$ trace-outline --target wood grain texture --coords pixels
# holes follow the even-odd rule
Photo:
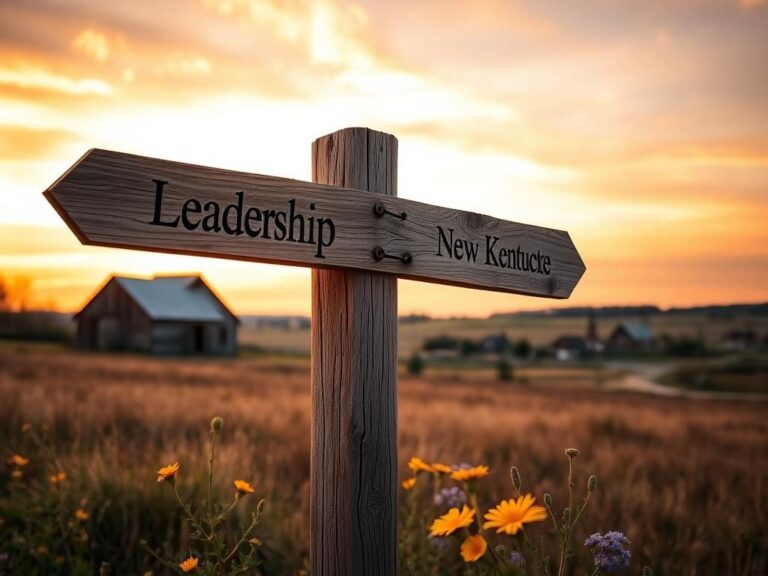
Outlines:
[[[204,167],[101,150],[91,150],[44,193],[83,244],[227,258],[319,268],[374,270],[409,279],[554,298],[568,298],[586,269],[567,232],[499,220],[492,217],[393,197],[384,199],[366,188],[394,186],[385,175],[396,166],[377,166],[372,181],[354,180],[354,165],[337,165],[345,189],[327,185]],[[179,216],[187,199],[216,203],[222,209],[236,201],[237,193],[242,192],[244,209],[286,211],[290,200],[307,221],[310,216],[331,219],[336,230],[333,242],[319,259],[316,244],[276,240],[276,233],[270,238],[211,231],[150,224],[155,217],[156,179],[167,183],[163,188],[160,221],[169,223]],[[549,273],[526,271],[523,264],[511,266],[513,253],[517,250],[551,260]],[[390,255],[410,254],[413,260],[407,264],[395,259],[374,260],[373,251],[377,245]],[[377,218],[372,207],[380,200],[389,212],[408,214],[405,221],[388,214]],[[467,255],[474,245],[475,259]],[[193,219],[201,220],[204,214],[193,214]],[[502,248],[506,253],[506,260],[499,255]],[[479,189],[467,193],[483,194]]]
[[[314,269],[312,277],[312,397],[313,404],[311,490],[311,546],[312,574],[325,576],[394,575],[397,571],[396,513],[397,509],[397,429],[396,412],[397,360],[397,278],[384,273]],[[396,195],[397,140],[393,136],[360,128],[341,130],[316,140],[312,148],[314,180],[349,187],[369,189],[380,194]]]

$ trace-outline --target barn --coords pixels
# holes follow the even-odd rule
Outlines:
[[[653,331],[647,324],[636,322],[624,322],[616,326],[607,341],[607,348],[613,353],[624,353],[647,352],[653,349],[655,342]]]
[[[237,352],[237,329],[240,322],[200,276],[162,276],[146,279],[112,276],[74,318],[77,324],[76,341],[79,348],[88,350],[133,351],[149,353],[155,355],[205,355],[234,356]]]

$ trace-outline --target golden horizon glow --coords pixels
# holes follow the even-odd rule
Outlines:
[[[546,300],[401,281],[400,312],[448,316],[578,305],[656,304],[665,307],[768,300],[768,110],[765,106],[768,6],[760,1],[618,3],[607,16],[603,4],[587,2],[581,9],[497,0],[474,2],[375,2],[240,0],[137,2],[121,5],[84,0],[52,5],[41,0],[12,0],[0,6],[0,277],[22,286],[28,306],[77,310],[110,273],[145,277],[165,273],[202,273],[236,311],[243,313],[307,314],[310,306],[309,271],[293,268],[80,246],[40,193],[92,146],[187,162],[310,180],[310,143],[317,137],[346,126],[363,125],[395,134],[399,140],[399,196],[569,231],[586,264],[587,273],[568,301]]]

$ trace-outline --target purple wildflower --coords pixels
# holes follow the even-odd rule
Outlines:
[[[446,506],[449,508],[460,507],[467,502],[467,494],[457,486],[441,489],[434,497],[434,504],[438,507]]]
[[[511,551],[509,555],[509,560],[510,564],[519,568],[524,567],[526,563],[525,559],[521,553],[517,551]]]
[[[612,531],[603,535],[596,533],[587,538],[584,544],[592,553],[595,566],[599,569],[608,573],[620,571],[628,567],[631,554],[627,548],[630,543],[629,539],[622,533],[617,531]]]
[[[451,547],[451,541],[449,538],[430,536],[428,536],[428,541],[430,546],[438,552],[443,553],[447,552]]]

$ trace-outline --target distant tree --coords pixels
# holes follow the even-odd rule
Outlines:
[[[418,376],[422,373],[425,365],[424,360],[418,352],[414,352],[408,360],[407,365],[407,370],[410,375]]]
[[[411,314],[399,317],[399,322],[405,324],[411,324],[416,323],[427,322],[431,320],[431,316],[420,314]]]
[[[506,358],[502,358],[497,364],[497,376],[500,381],[512,381],[514,378],[514,372],[512,366]]]
[[[527,339],[521,339],[515,344],[513,352],[516,357],[521,358],[528,358],[531,353],[532,347],[530,343]]]
[[[709,355],[710,352],[705,342],[699,339],[686,336],[678,338],[667,337],[663,341],[663,345],[665,354],[678,357],[701,357]]]
[[[460,340],[460,352],[462,356],[468,356],[480,352],[481,348],[479,343],[473,340],[468,339]]]
[[[4,279],[0,276],[0,312],[7,310],[9,306],[8,300],[9,300],[8,290]]]
[[[448,336],[442,335],[425,340],[422,349],[426,351],[449,350],[457,350],[460,346],[460,342],[455,338]]]

